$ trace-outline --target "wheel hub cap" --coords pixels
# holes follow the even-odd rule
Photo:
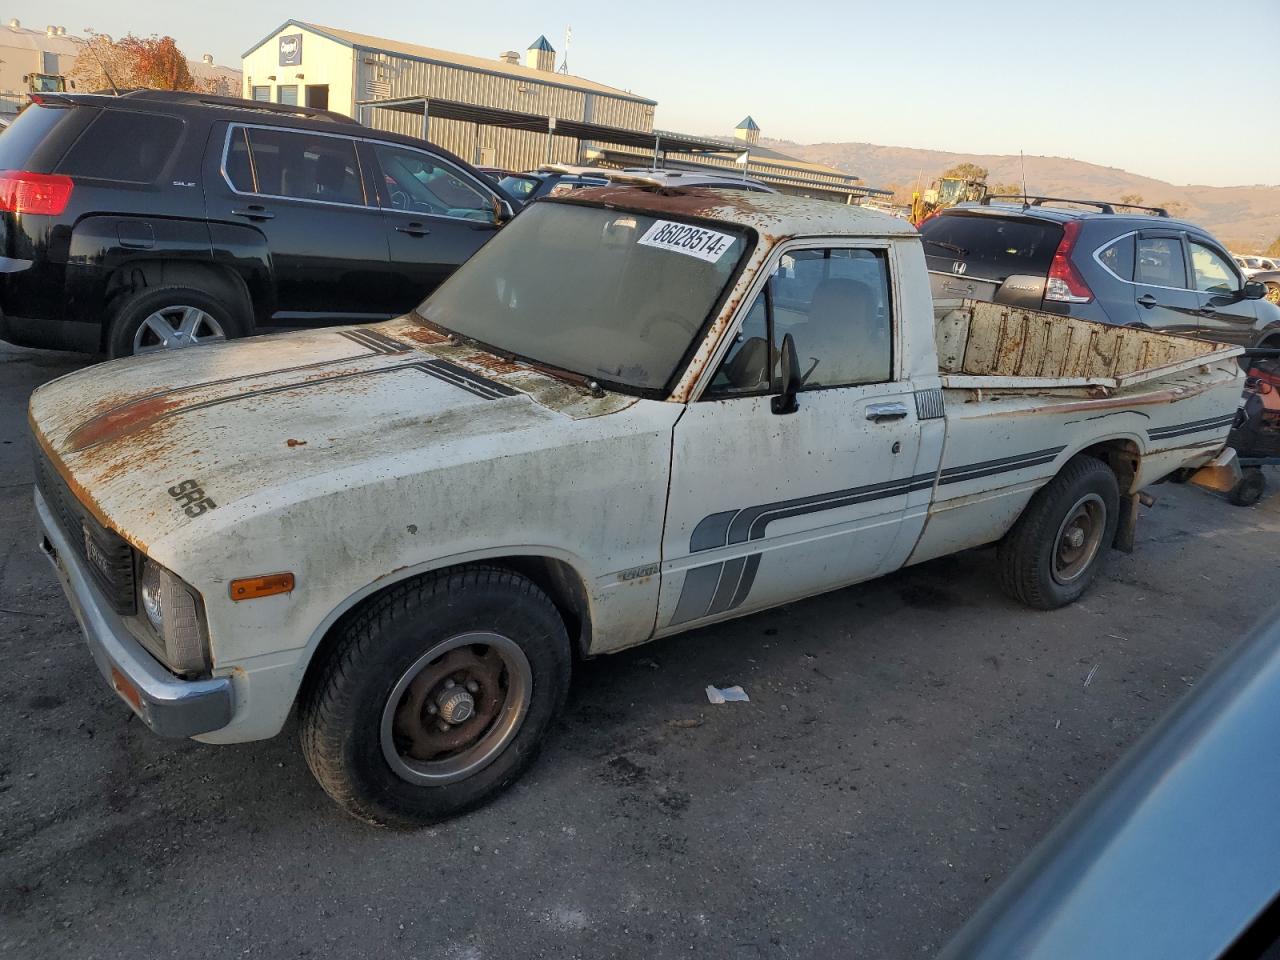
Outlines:
[[[403,779],[421,785],[439,785],[460,780],[480,770],[498,756],[518,732],[529,709],[532,687],[532,670],[522,648],[512,640],[496,633],[478,632],[458,635],[436,644],[408,668],[390,692],[382,712],[381,743],[384,757],[394,772]]]
[[[1051,574],[1056,582],[1065,585],[1075,581],[1088,570],[1099,549],[1107,523],[1106,508],[1101,498],[1095,494],[1087,494],[1075,503],[1067,512],[1060,527],[1051,561]]]

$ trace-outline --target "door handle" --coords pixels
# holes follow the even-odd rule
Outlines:
[[[247,218],[251,220],[262,221],[273,219],[275,215],[259,205],[253,204],[246,209],[230,211],[233,215]]]
[[[1157,306],[1157,300],[1152,294],[1145,294],[1142,296],[1138,297],[1136,302],[1140,305],[1147,308],[1151,308]]]
[[[901,419],[907,417],[909,412],[906,404],[901,402],[870,403],[866,408],[865,419],[878,423]]]
[[[406,225],[399,225],[395,227],[396,231],[408,234],[417,237],[428,235],[431,231],[422,224],[417,222],[412,222]]]

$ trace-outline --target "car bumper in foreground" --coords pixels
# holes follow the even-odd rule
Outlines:
[[[156,661],[130,633],[121,619],[108,605],[59,526],[55,523],[41,492],[35,491],[35,502],[42,539],[41,547],[54,566],[100,671],[116,692],[155,733],[168,737],[190,737],[220,729],[230,724],[234,709],[233,687],[229,676],[202,680],[184,680],[174,676]]]

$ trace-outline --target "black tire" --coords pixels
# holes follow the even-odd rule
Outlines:
[[[1248,467],[1243,470],[1242,477],[1228,494],[1228,499],[1232,504],[1245,507],[1254,505],[1260,501],[1265,492],[1266,486],[1266,476],[1259,467]]]
[[[1035,495],[997,549],[1001,588],[1010,596],[1033,609],[1052,610],[1075,601],[1089,587],[1113,542],[1118,521],[1119,491],[1115,475],[1106,464],[1092,456],[1078,455],[1067,462],[1056,476]],[[1068,539],[1079,527],[1067,523],[1082,510],[1089,515],[1082,548],[1071,547]],[[1077,557],[1073,564],[1066,563],[1066,557]]]
[[[136,337],[142,324],[153,314],[182,307],[190,307],[203,312],[221,331],[226,339],[246,336],[250,326],[237,312],[216,296],[195,288],[183,286],[162,286],[141,289],[127,296],[116,309],[108,331],[106,345],[108,356],[114,358],[134,355]],[[209,329],[211,325],[204,323],[202,328]]]
[[[300,697],[301,746],[311,771],[324,790],[351,815],[378,825],[414,827],[445,819],[487,802],[515,781],[535,757],[546,730],[565,701],[571,674],[571,649],[564,622],[549,598],[527,578],[505,569],[477,565],[409,580],[374,598],[348,622],[336,642],[313,667]],[[384,749],[384,727],[389,709],[399,723],[400,714],[390,698],[430,653],[482,630],[511,640],[528,661],[528,696],[522,719],[484,766],[451,782],[427,785],[409,780],[395,769],[387,749],[400,753],[400,745]],[[486,729],[493,730],[510,714],[507,699]],[[426,731],[425,696],[418,711],[409,710]],[[421,667],[421,676],[438,667],[447,653]],[[411,686],[395,701],[407,705]],[[470,720],[482,720],[479,702]],[[509,699],[514,684],[506,672]],[[468,653],[485,647],[464,647]]]

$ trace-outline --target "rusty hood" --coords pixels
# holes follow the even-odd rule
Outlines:
[[[337,328],[266,337],[102,364],[53,381],[33,393],[28,417],[37,443],[53,468],[99,521],[143,549],[209,510],[326,475],[349,477],[394,459],[452,445],[450,456],[494,456],[516,436],[614,412],[631,404],[633,399],[614,394],[594,398],[585,387],[446,339],[411,316],[372,326]]]

